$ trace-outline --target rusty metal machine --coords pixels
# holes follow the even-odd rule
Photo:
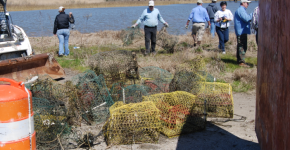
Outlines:
[[[64,69],[59,65],[52,55],[46,53],[44,54],[35,55],[33,50],[30,44],[28,37],[22,28],[16,25],[13,25],[12,20],[10,14],[6,10],[6,6],[7,0],[0,0],[0,78],[9,78],[18,81],[25,81],[32,76],[39,75],[47,74],[54,79],[64,77],[65,75]]]

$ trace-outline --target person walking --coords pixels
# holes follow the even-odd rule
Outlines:
[[[229,38],[229,29],[228,29],[230,25],[229,21],[233,20],[233,16],[232,12],[228,9],[226,9],[227,5],[227,2],[225,1],[220,2],[221,10],[217,11],[215,14],[214,20],[216,23],[216,31],[218,35],[219,39],[219,49],[221,49],[223,54],[225,54],[225,43],[228,42]]]
[[[216,5],[216,1],[218,0],[212,0],[212,4],[211,2],[206,8],[207,12],[209,16],[211,25],[210,28],[210,32],[212,36],[212,39],[215,35],[215,20],[214,22],[215,13],[219,10],[221,9]]]
[[[253,18],[251,23],[251,27],[256,33],[256,42],[258,46],[258,29],[259,19],[259,15],[260,11],[259,10],[259,6],[258,6],[254,9],[253,14]]]
[[[154,8],[154,1],[149,1],[149,8],[145,9],[143,12],[140,17],[134,25],[132,25],[132,28],[134,28],[139,24],[140,24],[142,21],[144,25],[145,39],[145,44],[146,50],[144,55],[147,56],[149,53],[150,55],[150,40],[151,42],[151,48],[153,56],[157,55],[156,54],[155,48],[156,46],[156,38],[157,30],[158,20],[164,24],[164,26],[169,27],[168,23],[164,21],[158,9],[156,8]]]
[[[188,20],[185,27],[187,29],[189,25],[189,23],[192,19],[193,24],[192,29],[192,35],[194,42],[194,46],[198,45],[199,46],[200,46],[205,29],[205,22],[208,22],[208,26],[212,25],[211,24],[210,21],[209,16],[205,8],[202,7],[203,0],[198,0],[197,3],[198,6],[192,9],[192,10],[188,18]]]
[[[53,33],[56,37],[57,34],[59,41],[59,51],[58,53],[59,57],[62,57],[63,55],[68,56],[69,54],[69,44],[68,46],[69,37],[70,33],[69,28],[70,23],[74,23],[74,18],[71,12],[70,11],[69,15],[64,13],[65,8],[62,6],[60,6],[59,9],[59,14],[56,16],[54,24],[54,28]],[[64,48],[65,46],[65,50],[64,52]]]
[[[239,66],[246,67],[250,67],[246,64],[245,60],[245,56],[247,49],[247,34],[249,34],[251,33],[250,28],[250,23],[252,19],[252,14],[247,14],[246,9],[248,8],[249,4],[252,1],[246,0],[241,0],[240,5],[240,6],[236,11],[234,16],[235,32],[235,33],[237,37],[237,64],[238,62]]]

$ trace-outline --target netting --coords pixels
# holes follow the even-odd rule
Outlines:
[[[197,105],[197,109],[202,110],[204,109],[203,104],[203,103],[206,99],[206,106],[207,116],[210,117],[218,117],[229,118],[233,118],[233,105],[234,105],[232,92],[232,88],[230,84],[226,83],[208,82],[207,82],[202,83],[202,84],[200,92],[197,94],[198,98],[196,102]]]
[[[160,121],[159,112],[154,103],[149,101],[145,102],[137,103],[125,104],[121,101],[114,104],[110,109],[110,117],[104,126],[103,131],[107,145],[131,144],[138,143],[157,143],[159,138]]]
[[[138,37],[141,37],[143,35],[140,30],[139,26],[135,28],[128,28],[124,30],[121,31],[120,36],[120,37],[122,41],[124,46],[127,46],[133,43],[133,40]]]
[[[135,103],[142,102],[142,96],[147,96],[149,91],[150,91],[150,88],[146,86],[136,84],[132,85],[126,85],[123,83],[117,83],[113,85],[111,89],[111,94],[114,102],[118,101],[122,101],[127,104],[131,103]]]
[[[104,76],[107,85],[110,89],[113,84],[118,82],[122,82],[126,83],[131,81],[131,83],[135,84],[137,78],[138,79],[139,78],[138,71],[138,66],[137,61],[136,54],[129,51],[123,50],[115,50],[117,51],[101,52],[89,58],[89,65],[92,70],[94,70],[97,75],[103,74],[102,75]]]
[[[164,25],[157,35],[156,39],[156,43],[165,50],[169,53],[173,53],[178,42],[178,40],[177,36],[171,35],[167,33],[166,28]]]
[[[150,94],[162,93],[169,92],[169,84],[173,78],[173,75],[169,72],[163,69],[153,66],[147,66],[149,67],[144,67],[139,69],[139,73],[141,80],[142,84],[146,86],[150,87]]]
[[[63,146],[68,146],[66,140],[65,141],[65,136],[70,134],[71,132],[71,126],[68,125],[68,119],[66,107],[61,104],[63,103],[49,101],[46,99],[37,98],[33,98],[34,123],[35,131],[37,132],[36,137],[37,149],[60,149],[62,145]]]
[[[65,86],[55,81],[51,78],[45,75],[43,76],[39,76],[39,79],[34,83],[30,87],[33,97],[46,99],[51,102],[54,103],[60,103],[66,107],[68,111],[67,110],[67,114],[69,118],[68,122],[71,124],[76,125],[80,125],[81,117],[81,115],[80,108],[83,107],[83,103],[80,102],[78,98],[78,92],[74,85],[72,85],[70,81],[66,82]]]
[[[164,134],[169,137],[174,137],[184,133],[187,133],[195,131],[204,129],[205,127],[206,119],[204,114],[204,110],[199,110],[195,109],[195,103],[197,99],[198,98],[194,95],[187,92],[181,91],[177,91],[177,92],[157,94],[143,97],[143,101],[152,101],[160,111],[160,118],[162,126],[161,131]]]
[[[209,74],[205,71],[205,62],[202,57],[199,56],[194,59],[185,63],[180,65],[177,69],[171,82],[169,86],[169,90],[170,92],[179,91],[185,91],[191,93],[195,95],[201,90],[201,83],[208,81],[208,82],[212,82],[215,80],[213,76]]]
[[[109,107],[113,105],[113,101],[107,87],[104,79],[102,75],[97,76],[93,71],[89,70],[88,70],[83,73],[77,75],[72,78],[72,82],[76,87],[77,90],[78,88],[78,98],[81,103],[83,103],[83,107],[80,108],[82,115],[82,116],[85,120],[91,124],[95,124],[94,123],[98,124],[104,122],[109,116]]]

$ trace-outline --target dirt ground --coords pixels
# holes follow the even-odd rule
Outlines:
[[[207,118],[207,128],[203,131],[182,135],[178,137],[172,138],[168,138],[164,135],[160,135],[159,142],[158,144],[152,144],[148,143],[127,145],[120,145],[109,147],[108,148],[106,144],[102,135],[97,137],[94,142],[94,146],[90,149],[97,150],[106,150],[104,149],[113,150],[142,149],[145,150],[188,150],[186,149],[205,150],[211,149],[220,150],[230,150],[234,149],[239,150],[260,150],[255,132],[255,115],[256,93],[257,92],[253,91],[249,93],[234,93],[234,119],[221,119]],[[101,133],[102,124],[95,126],[83,126],[81,130],[89,131],[96,135]],[[80,148],[77,150],[81,150],[84,148]]]

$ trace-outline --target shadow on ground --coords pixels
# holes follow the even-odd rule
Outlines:
[[[254,142],[248,141],[240,138],[217,126],[211,123],[207,122],[206,129],[202,131],[188,134],[181,135],[178,139],[176,150],[228,150],[260,150],[259,144]]]

